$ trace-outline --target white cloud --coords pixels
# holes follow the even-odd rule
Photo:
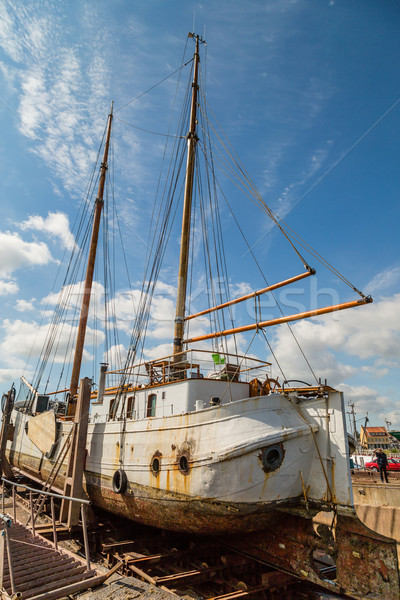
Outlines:
[[[17,111],[20,122],[19,128],[21,133],[34,142],[30,148],[33,153],[37,154],[60,180],[67,190],[81,193],[93,163],[104,126],[109,95],[107,85],[109,73],[103,52],[104,40],[95,25],[95,19],[86,22],[87,32],[91,41],[86,45],[72,45],[68,40],[68,30],[65,26],[66,15],[60,10],[51,10],[46,2],[39,7],[27,4],[15,4],[11,10],[3,3],[0,8],[0,45],[13,62],[8,65],[7,77],[19,94]]]
[[[389,267],[382,272],[376,275],[364,288],[371,294],[378,292],[397,285],[400,279],[400,266],[393,266]]]
[[[8,277],[16,270],[23,267],[27,267],[35,265],[43,265],[47,264],[53,260],[50,252],[46,244],[42,242],[25,242],[18,234],[7,231],[8,232],[0,232],[0,246],[1,250],[0,257],[0,278]]]
[[[18,392],[18,385],[19,379],[21,375],[21,369],[17,367],[13,368],[8,368],[0,369],[0,384],[5,384],[11,387],[11,383],[15,382],[15,386]],[[4,394],[5,390],[2,390]]]
[[[354,358],[366,360],[376,357],[380,359],[380,368],[386,368],[385,359],[391,362],[400,359],[400,323],[398,316],[400,309],[400,293],[372,304],[341,312],[333,316],[327,316],[316,319],[302,321],[293,325],[292,328],[318,376],[327,377],[335,386],[356,374],[357,369],[349,364],[339,363],[334,352],[347,354],[349,362]],[[309,377],[307,368],[287,327],[281,327],[275,334],[275,348],[278,359],[283,366],[285,372]]]
[[[57,238],[61,241],[62,247],[71,250],[76,246],[73,235],[70,230],[68,216],[61,212],[53,213],[50,212],[45,220],[42,216],[36,215],[31,216],[25,221],[18,226],[24,231],[29,230],[43,231],[53,237]]]
[[[170,298],[159,296],[153,297],[150,313],[151,317],[149,330],[147,335],[151,338],[164,339],[168,339],[172,340],[174,332],[174,328],[175,306],[174,301]]]
[[[15,30],[12,18],[6,6],[3,2],[0,6],[0,45],[5,53],[14,61],[17,62],[21,60],[22,54],[21,41]]]
[[[385,416],[400,426],[400,413],[396,394],[389,396],[387,391],[383,393],[394,374],[394,369],[398,370],[400,359],[400,323],[398,316],[400,309],[400,293],[365,306],[316,319],[301,321],[292,325],[292,329],[298,340],[317,377],[327,378],[329,384],[344,391],[346,401],[356,402],[356,412],[361,415],[369,412],[374,423],[382,423]],[[288,379],[298,379],[311,383],[316,383],[287,327],[284,326],[269,334],[276,357]],[[361,378],[373,385],[358,384]],[[274,374],[278,373],[274,365]],[[395,415],[396,409],[399,414]]]
[[[384,377],[389,374],[390,371],[389,368],[380,368],[376,363],[375,365],[369,366],[364,365],[361,368],[362,371],[371,375],[378,379]]]
[[[0,296],[3,295],[13,294],[18,292],[19,288],[18,284],[14,281],[4,281],[0,280]]]
[[[29,301],[22,299],[18,299],[15,307],[17,311],[22,312],[26,312],[34,309],[34,307],[33,303],[35,300],[35,298],[33,298]]]
[[[346,400],[350,403],[354,403],[357,415],[368,415],[371,424],[385,426],[385,419],[389,420],[394,428],[400,427],[400,413],[398,405],[398,397],[395,395],[391,396],[383,395],[373,388],[366,386],[353,386],[342,383],[341,388],[345,395]]]
[[[159,344],[150,348],[146,348],[145,352],[145,356],[146,360],[155,360],[161,357],[164,357],[172,355],[173,351],[172,341],[168,342],[170,343],[165,343]]]
[[[3,338],[0,344],[0,354],[3,358],[2,362],[7,366],[11,365],[22,372],[25,367],[25,360],[29,357],[34,359],[40,357],[44,346],[48,339],[50,328],[48,324],[44,325],[40,325],[34,321],[29,322],[20,320],[13,320],[5,319],[2,324],[4,332]],[[56,353],[54,363],[63,364],[67,354],[70,359],[72,356],[71,341],[77,332],[77,327],[65,323],[59,331],[55,341]],[[95,343],[96,345],[101,344],[104,340],[104,335],[101,331],[97,331],[88,327],[87,329],[85,341],[89,345]],[[84,360],[89,360],[90,356],[86,350],[84,352]]]
[[[79,317],[79,313],[82,303],[84,284],[84,280],[76,283],[65,286],[57,293],[52,293],[42,299],[41,304],[47,307],[56,306],[61,307],[65,310],[64,317],[64,321],[77,321]],[[104,286],[97,281],[93,281],[92,286],[89,314],[89,319],[95,318],[104,324],[105,313],[104,312]],[[53,314],[47,309],[46,314]]]
[[[119,344],[110,347],[107,353],[103,354],[103,362],[108,363],[108,370],[111,370],[123,368],[124,363],[127,356],[127,348],[123,344]]]
[[[296,180],[290,184],[286,186],[279,196],[275,206],[275,211],[280,218],[284,218],[321,180],[324,175],[315,181],[303,192],[304,186],[317,175],[325,163],[329,153],[332,142],[329,139],[323,147],[315,149],[312,155],[307,158],[308,164],[306,164],[302,172]],[[273,225],[268,223],[268,231]]]
[[[111,319],[115,316],[116,327],[127,334],[130,335],[139,304],[141,295],[139,290],[119,290],[113,299],[109,301],[107,311]]]

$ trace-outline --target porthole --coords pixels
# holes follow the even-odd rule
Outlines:
[[[159,473],[161,469],[161,459],[162,455],[160,451],[156,451],[153,456],[150,463],[150,468],[153,475],[158,476]]]
[[[262,449],[262,451],[259,457],[261,459],[262,467],[265,472],[272,472],[278,469],[281,465],[283,461],[284,455],[284,448],[282,443],[278,444],[275,444]]]
[[[189,470],[189,464],[188,459],[186,455],[182,455],[179,460],[179,470],[183,473],[187,473]]]

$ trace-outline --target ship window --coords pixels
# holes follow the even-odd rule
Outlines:
[[[109,414],[108,416],[110,421],[112,418],[113,412],[116,399],[114,398],[110,400],[109,410]]]
[[[183,454],[180,458],[179,463],[179,468],[181,472],[188,472],[189,468],[189,465],[187,457],[184,455]]]
[[[147,402],[147,406],[146,417],[154,417],[155,415],[156,405],[156,401],[157,395],[155,394],[150,394],[148,397]]]
[[[152,466],[151,464],[152,470],[156,475],[160,470],[160,462],[158,457],[154,457],[152,461]]]
[[[262,463],[262,467],[265,472],[271,472],[277,470],[281,465],[283,461],[284,457],[284,449],[282,444],[274,444],[274,445],[264,448],[259,456]]]
[[[135,397],[133,396],[131,396],[127,398],[127,418],[132,418],[133,416],[135,401]]]

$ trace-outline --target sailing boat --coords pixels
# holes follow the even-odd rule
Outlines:
[[[192,35],[195,42],[190,92],[189,131],[186,136],[187,154],[173,350],[171,354],[152,360],[140,359],[139,350],[149,313],[150,289],[154,282],[148,278],[136,319],[131,345],[124,369],[109,371],[104,363],[101,367],[98,388],[91,392],[91,410],[87,429],[86,454],[83,479],[86,492],[93,503],[109,511],[146,524],[172,530],[212,534],[246,532],[265,529],[276,519],[275,508],[283,506],[329,510],[352,506],[352,498],[343,394],[326,385],[305,386],[301,383],[295,387],[271,377],[270,363],[221,345],[221,341],[246,331],[263,331],[269,327],[366,304],[372,300],[362,295],[355,301],[268,320],[261,319],[251,324],[191,336],[187,331],[192,320],[205,315],[217,315],[235,305],[311,276],[316,272],[304,262],[305,272],[241,297],[215,304],[197,313],[187,315],[187,295],[193,199],[197,149],[199,143],[198,114],[201,99],[199,89],[200,37]],[[27,393],[16,401],[11,416],[15,434],[7,447],[8,461],[16,469],[39,482],[50,481],[53,489],[64,490],[67,478],[67,451],[73,430],[78,398],[85,385],[80,380],[102,210],[113,115],[111,107],[95,206],[81,312],[69,389],[43,393],[37,385],[22,379]],[[283,234],[289,236],[282,223],[263,202],[264,210]],[[213,349],[205,349],[204,341],[216,341]],[[206,147],[206,159],[211,161],[211,151]],[[163,247],[157,251],[156,262],[163,253]],[[158,263],[154,263],[153,273],[159,272]]]

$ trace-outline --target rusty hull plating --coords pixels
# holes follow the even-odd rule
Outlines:
[[[400,588],[396,542],[369,529],[359,520],[354,510],[339,511],[336,517],[336,524],[332,531],[325,526],[320,536],[314,528],[310,512],[295,510],[288,508],[281,508],[276,511],[275,518],[265,532],[255,532],[250,535],[230,537],[228,543],[231,547],[244,552],[248,555],[288,573],[324,587],[334,592],[359,600],[398,600],[400,596]],[[321,551],[333,559],[336,566],[336,577],[333,581],[320,576],[314,558],[316,551]]]

